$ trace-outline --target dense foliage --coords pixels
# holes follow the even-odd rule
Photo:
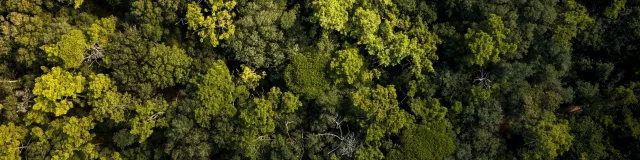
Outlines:
[[[0,159],[401,159],[640,159],[640,12],[640,0],[429,0],[108,0],[96,1],[74,0],[0,0]]]

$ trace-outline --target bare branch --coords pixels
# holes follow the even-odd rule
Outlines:
[[[480,70],[480,76],[475,79],[474,78],[474,82],[481,84],[486,88],[484,89],[491,89],[492,85],[491,87],[491,80],[487,78],[487,77],[489,73],[490,72],[484,73],[484,71]]]
[[[13,149],[25,149],[30,147],[28,146],[24,146],[15,148]]]
[[[336,138],[340,140],[340,144],[334,149],[329,152],[329,154],[332,153],[337,150],[338,151],[338,155],[351,157],[353,153],[354,153],[358,146],[358,142],[356,138],[355,139],[355,134],[351,132],[348,132],[346,136],[342,133],[341,125],[343,121],[337,113],[335,117],[331,118],[331,121],[336,125],[335,127],[339,129],[340,133],[340,135],[332,134],[334,133],[329,133],[317,134],[317,136],[330,136]]]
[[[29,88],[25,88],[24,90],[15,91],[15,96],[19,98],[23,102],[18,102],[17,105],[18,110],[16,111],[23,113],[27,112],[29,108],[31,108],[30,102],[31,102],[30,100],[36,96],[32,94],[30,89]]]
[[[155,121],[156,120],[160,117],[160,114],[158,113],[154,113],[150,118],[150,119]]]
[[[328,133],[322,133],[324,134],[319,134],[316,136],[332,136],[341,140],[342,140],[342,137],[338,136],[334,134]]]
[[[288,124],[291,123],[293,123],[293,121],[287,121],[289,122],[285,122],[286,132],[287,132],[287,136],[290,137]]]
[[[183,25],[187,24],[187,19],[186,18],[182,18],[177,22],[176,21],[175,25]]]
[[[267,138],[263,135],[259,136],[255,139],[258,141],[269,141],[274,139],[268,138]]]
[[[338,128],[340,132],[340,136],[342,137],[343,133],[341,129],[341,124],[343,121],[337,113],[331,120],[335,123],[336,127],[337,128]]]
[[[86,61],[90,63],[89,65],[91,65],[104,57],[104,49],[102,48],[100,43],[96,40],[93,45],[89,48],[86,49],[84,54],[85,58],[85,62]]]

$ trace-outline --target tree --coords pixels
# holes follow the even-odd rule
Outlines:
[[[163,14],[163,8],[159,6],[158,2],[147,0],[138,0],[131,2],[130,12],[129,14],[139,23],[140,30],[142,35],[152,41],[160,41],[165,28],[162,27],[163,22],[165,17]]]
[[[392,150],[389,154],[388,159],[408,160],[429,159],[444,159],[453,153],[455,149],[454,140],[452,136],[454,133],[445,126],[445,122],[441,120],[431,125],[421,125],[415,126],[403,132],[400,148]]]
[[[386,135],[391,134],[396,134],[408,124],[406,123],[411,123],[414,118],[398,107],[398,102],[396,98],[395,89],[393,86],[384,87],[379,85],[372,89],[365,87],[359,88],[356,92],[352,93],[353,105],[359,113],[366,118],[358,123],[363,127],[367,129],[367,135],[366,142],[374,142],[379,140]]]
[[[541,120],[537,124],[533,125],[526,125],[525,128],[527,129],[525,144],[528,146],[532,147],[532,149],[522,151],[522,157],[525,159],[552,159],[557,157],[563,153],[569,150],[572,144],[574,137],[569,133],[570,131],[567,120],[557,119],[553,113],[549,112],[545,112]]]
[[[9,124],[4,125],[0,125],[0,143],[3,144],[0,148],[0,159],[20,159],[20,154],[23,149],[21,143],[27,135],[28,130],[21,126],[17,126],[12,122],[7,123]]]
[[[188,8],[186,16],[188,23],[188,29],[193,31],[201,37],[199,41],[203,42],[205,38],[208,38],[212,46],[218,46],[220,40],[226,40],[234,34],[235,30],[235,26],[232,19],[236,15],[232,11],[236,5],[237,2],[234,0],[208,0],[205,4],[211,8],[206,8],[204,9],[199,6],[203,4],[193,3],[188,4]],[[203,10],[205,11],[204,13],[209,13],[212,15],[203,15]]]
[[[42,7],[42,2],[35,1],[31,2],[24,2],[17,0],[8,0],[1,4],[0,11],[5,12],[19,12],[24,13],[37,14],[42,13],[43,8]]]
[[[149,54],[145,59],[149,68],[142,68],[141,72],[146,73],[144,77],[148,77],[151,82],[154,83],[154,86],[158,86],[161,88],[166,88],[173,85],[186,82],[187,80],[187,76],[189,71],[188,66],[192,59],[185,54],[185,51],[175,46],[171,46],[171,47],[160,44],[153,47],[149,49]]]
[[[247,86],[244,85],[236,86],[236,82],[232,81],[232,77],[224,61],[217,60],[207,72],[205,75],[202,75],[197,79],[191,81],[197,88],[196,98],[198,99],[201,105],[194,108],[193,110],[195,122],[212,136],[209,138],[219,147],[234,150],[238,149],[236,145],[239,137],[241,137],[238,132],[239,128],[238,119],[239,108],[236,108],[236,103],[239,106],[249,105],[246,103],[249,96]],[[245,76],[246,84],[250,84],[255,80],[255,76]]]
[[[78,9],[82,4],[84,0],[58,0],[58,2],[68,3],[69,4],[73,4],[73,7],[76,9]]]
[[[415,115],[417,119],[420,119],[422,123],[426,123],[431,122],[444,120],[448,109],[445,107],[440,105],[440,103],[438,99],[423,100],[418,98],[410,100],[410,106],[411,112]]]
[[[408,52],[407,57],[410,57],[413,64],[411,65],[409,73],[412,73],[417,79],[422,79],[422,72],[425,71],[430,72],[434,72],[433,62],[431,62],[439,59],[436,53],[437,48],[436,45],[442,43],[442,40],[436,34],[429,30],[429,28],[422,18],[419,17],[413,28],[409,30],[408,36],[413,37],[410,41],[409,46],[404,52]],[[399,63],[400,60],[395,61]],[[401,57],[401,59],[405,57]]]
[[[58,58],[62,60],[65,68],[69,69],[70,68],[77,68],[81,65],[84,60],[84,54],[85,50],[88,46],[84,33],[80,30],[71,30],[70,32],[62,36],[62,38],[57,44],[53,45],[46,45],[41,47],[48,55],[52,59],[50,60],[57,61],[53,58]]]
[[[461,159],[472,158],[491,159],[497,159],[505,149],[505,138],[494,136],[499,133],[500,125],[504,119],[503,111],[499,101],[491,97],[495,89],[487,89],[479,85],[472,85],[464,96],[465,100],[462,102],[461,111],[457,114],[451,114],[450,122],[454,123],[455,129],[457,133],[456,150],[455,157]]]
[[[381,50],[383,44],[383,40],[379,37],[377,35],[381,21],[380,17],[377,15],[376,11],[361,8],[357,8],[354,17],[357,28],[354,28],[354,30],[351,34],[359,39],[358,44],[370,45],[371,50]],[[389,60],[383,60],[386,61],[391,61]]]
[[[98,43],[102,46],[107,45],[109,42],[109,37],[113,35],[116,29],[116,25],[117,19],[114,17],[110,17],[106,18],[103,18],[92,24],[90,28],[88,29],[87,30],[88,39],[90,43]]]
[[[76,99],[78,94],[84,90],[85,77],[65,71],[58,67],[54,67],[47,74],[35,79],[37,80],[33,92],[37,97],[34,99],[35,103],[33,109],[38,111],[54,113],[55,116],[60,116],[66,114],[69,109],[73,108],[72,100]]]
[[[141,38],[138,31],[135,27],[128,28],[124,33],[117,33],[110,39],[112,40],[105,50],[108,53],[105,55],[107,67],[114,70],[110,73],[122,89],[136,93],[138,97],[151,98],[156,89],[165,89],[178,84],[184,84],[188,81],[190,73],[189,65],[193,60],[191,57],[187,56],[184,50],[176,46],[169,46],[162,44],[152,43]]]
[[[89,75],[89,85],[87,88],[87,92],[88,100],[87,104],[93,106],[93,110],[91,112],[95,120],[102,122],[103,119],[106,118],[110,119],[118,123],[125,121],[125,114],[126,108],[133,106],[133,102],[132,97],[128,94],[122,94],[117,91],[117,87],[115,86],[115,82],[110,79],[108,75],[100,74],[95,75]]]
[[[163,100],[155,99],[157,100],[148,100],[143,103],[145,104],[134,106],[137,114],[134,118],[129,120],[132,127],[129,133],[140,138],[139,143],[143,143],[153,132],[153,128],[157,127],[165,127],[169,124],[163,116],[168,108],[168,104]]]
[[[614,19],[618,18],[619,12],[623,9],[625,8],[625,3],[626,5],[627,0],[614,0],[612,4],[613,5],[608,7],[604,10],[603,14],[609,18],[613,18]]]
[[[247,66],[241,65],[242,71],[242,73],[240,73],[240,76],[237,80],[237,85],[246,87],[248,89],[252,90],[256,88],[259,84],[261,79],[266,76],[266,72],[263,71],[261,74],[254,72],[254,70]]]
[[[356,91],[351,94],[353,104],[356,117],[363,116],[363,118],[355,119],[356,123],[366,132],[364,146],[358,149],[356,153],[357,157],[366,159],[366,157],[373,158],[377,157],[382,154],[378,147],[382,145],[381,142],[383,137],[398,134],[403,129],[413,123],[414,119],[410,114],[399,108],[394,86],[391,85],[386,87],[378,85],[375,88],[361,87]]]
[[[578,157],[586,159],[602,159],[610,156],[606,151],[609,144],[605,140],[605,131],[603,127],[589,117],[578,118],[573,116],[569,122],[569,123],[574,140],[570,148],[562,157]],[[609,157],[612,158],[613,156]]]
[[[364,63],[363,56],[359,55],[357,48],[349,48],[336,52],[336,57],[332,58],[330,66],[334,74],[335,83],[338,84],[344,83],[342,84],[357,85],[366,82],[374,78],[372,73],[365,69]]]
[[[6,45],[10,45],[9,48],[2,48],[3,54],[10,54],[19,64],[29,67],[38,66],[42,60],[43,55],[48,55],[38,48],[48,43],[49,44],[56,43],[60,38],[60,36],[70,31],[71,26],[66,22],[66,18],[60,17],[53,17],[50,15],[35,15],[41,13],[42,9],[40,5],[36,3],[16,1],[10,0],[12,1],[6,1],[1,8],[6,9],[6,16],[0,18],[0,25],[2,29],[1,40]],[[66,45],[73,48],[77,46],[72,46]],[[77,39],[69,39],[73,41]]]
[[[205,129],[197,127],[191,118],[183,115],[179,115],[171,121],[169,131],[165,132],[165,136],[169,139],[165,148],[165,153],[169,154],[172,159],[197,158],[206,158],[210,157],[213,149],[213,145],[209,143],[210,136]]]
[[[294,113],[302,104],[295,95],[289,92],[282,93],[279,88],[273,87],[270,91],[266,97],[256,98],[255,97],[254,102],[255,106],[247,110],[241,110],[239,114],[240,119],[242,119],[248,128],[253,128],[257,129],[259,133],[267,133],[274,132],[275,128],[275,123],[277,119],[277,115],[283,116],[286,114]]]
[[[438,56],[435,53],[437,44],[441,42],[437,35],[430,32],[428,28],[427,23],[423,21],[421,16],[418,16],[413,20],[400,14],[394,2],[390,1],[365,1],[361,2],[349,1],[334,2],[332,1],[316,1],[314,4],[315,13],[313,17],[318,19],[321,27],[330,30],[334,30],[357,40],[357,45],[363,45],[368,53],[377,57],[378,59],[377,63],[385,67],[399,65],[405,59],[410,58],[409,62],[413,64],[410,67],[409,72],[419,78],[422,78],[421,74],[423,67],[427,71],[433,71],[431,60],[437,60]],[[353,6],[359,6],[353,10]]]
[[[491,14],[488,20],[481,23],[479,27],[478,24],[472,24],[472,27],[468,29],[464,37],[467,42],[468,40],[468,46],[473,54],[473,56],[470,60],[470,64],[475,64],[481,66],[488,62],[496,62],[500,60],[500,55],[509,54],[514,53],[517,49],[517,45],[511,43],[505,42],[505,40],[512,30],[505,28],[501,17],[494,14]]]
[[[249,158],[255,158],[260,155],[258,149],[270,143],[273,138],[277,138],[281,135],[289,133],[289,127],[293,128],[299,123],[296,117],[293,115],[302,105],[297,96],[289,92],[281,92],[279,88],[273,86],[267,94],[262,97],[253,99],[253,103],[248,106],[239,108],[238,116],[240,120],[237,127],[239,132],[237,133],[238,139],[237,145],[238,145],[240,153]],[[276,132],[276,127],[285,132],[286,133]]]
[[[286,67],[284,75],[284,79],[287,84],[288,88],[293,92],[300,95],[306,99],[315,99],[319,97],[324,95],[329,89],[330,85],[326,71],[328,69],[330,61],[329,54],[317,53],[305,53],[301,54],[298,54],[292,57],[292,62]]]
[[[195,82],[198,89],[197,95],[204,106],[197,108],[194,110],[197,123],[201,126],[207,128],[211,126],[211,121],[215,120],[219,123],[228,122],[235,115],[237,110],[234,106],[235,96],[234,98],[235,87],[228,69],[226,65],[223,61],[218,60],[214,64],[205,75],[203,75]]]
[[[230,37],[228,41],[229,47],[233,50],[232,54],[235,60],[248,64],[253,67],[260,68],[276,68],[285,62],[291,56],[297,54],[299,45],[296,42],[295,34],[290,34],[289,30],[295,24],[297,13],[297,7],[287,10],[286,1],[280,0],[266,0],[268,1],[246,2],[238,4],[238,19],[234,23],[236,29],[233,36]]]
[[[116,21],[115,17],[110,17],[108,18],[103,18],[92,24],[90,28],[86,31],[89,38],[89,43],[88,47],[85,52],[85,60],[91,63],[96,62],[104,57],[104,46],[108,45],[109,41],[109,37],[114,34],[116,25]]]
[[[544,112],[549,111],[553,111],[559,108],[561,104],[571,101],[573,92],[570,88],[568,89],[561,88],[558,84],[549,85],[545,84],[537,85],[528,85],[521,86],[519,90],[514,94],[513,99],[517,99],[516,101],[512,101],[523,107],[513,111],[517,111],[518,115],[514,116],[523,120],[527,123],[533,123],[539,120],[543,116]]]
[[[585,7],[579,3],[572,0],[563,2],[563,6],[566,10],[566,12],[559,15],[559,23],[554,30],[554,34],[552,38],[556,44],[561,50],[563,52],[570,52],[572,45],[570,41],[577,36],[578,32],[585,30],[589,26],[594,23],[595,20],[589,16]]]
[[[348,29],[348,25],[346,24],[349,19],[349,11],[353,6],[356,0],[348,0],[344,1],[338,0],[321,0],[315,1],[313,3],[314,8],[316,11],[314,14],[314,18],[317,18],[318,22],[319,22],[321,27],[337,31],[343,34],[346,34]]]
[[[91,118],[87,117],[78,118],[78,117],[73,116],[57,119],[52,121],[50,126],[44,130],[39,127],[33,127],[31,130],[31,134],[35,142],[30,145],[27,151],[29,159],[35,158],[66,159],[75,158],[86,159],[90,159],[97,158],[96,146],[90,142],[95,136],[95,134],[88,132],[94,128],[95,124]]]
[[[622,105],[626,105],[635,104],[639,102],[637,94],[640,93],[640,83],[638,82],[630,82],[629,84],[620,86],[615,89],[616,91],[616,96],[618,104]]]

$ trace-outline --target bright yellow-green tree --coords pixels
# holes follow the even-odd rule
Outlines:
[[[469,60],[471,64],[482,66],[488,63],[493,63],[497,62],[502,58],[499,56],[513,53],[517,50],[517,46],[518,45],[506,42],[507,35],[510,35],[511,30],[505,27],[501,17],[494,14],[490,14],[489,20],[484,21],[479,25],[475,23],[469,28],[464,36],[473,55]]]
[[[219,60],[215,62],[205,75],[201,75],[195,82],[197,87],[198,87],[197,96],[202,102],[202,107],[197,108],[194,110],[197,123],[206,128],[211,126],[211,121],[215,120],[220,121],[227,121],[236,114],[236,109],[233,103],[235,99],[234,96],[235,84],[232,80],[232,78],[226,65],[224,62]],[[251,79],[251,76],[247,76],[247,79]]]
[[[86,117],[79,118],[74,116],[70,116],[54,120],[44,130],[39,127],[33,127],[31,130],[31,136],[34,142],[29,147],[29,157],[48,159],[69,159],[73,158],[86,159],[92,159],[97,158],[96,146],[90,142],[96,136],[89,131],[94,128],[95,124],[92,118]]]
[[[285,71],[284,75],[284,79],[286,82],[289,89],[295,93],[298,94],[307,99],[314,99],[321,96],[325,95],[330,86],[331,82],[327,78],[328,73],[324,72],[329,68],[330,59],[329,54],[315,53],[302,53],[304,54],[299,54],[292,57],[292,63],[288,65]]]
[[[612,4],[612,6],[607,7],[603,12],[603,14],[609,18],[613,18],[614,19],[618,18],[619,12],[623,9],[625,8],[625,3],[626,5],[627,0],[614,0]]]
[[[349,9],[351,9],[356,1],[354,0],[320,0],[312,2],[316,11],[313,17],[317,18],[321,26],[328,29],[337,31],[344,34],[347,30],[345,29],[348,27],[347,23],[349,19]]]
[[[51,61],[57,61],[59,58],[64,64],[64,68],[77,68],[81,65],[84,60],[84,55],[85,49],[89,47],[86,41],[84,33],[80,30],[70,30],[67,34],[63,35],[61,39],[58,43],[54,44],[45,45],[41,47],[48,55]]]
[[[364,62],[364,57],[358,54],[358,48],[350,48],[342,50],[336,52],[336,56],[331,60],[330,67],[334,73],[335,78],[337,84],[343,83],[345,84],[356,85],[360,83],[366,82],[373,79],[373,75],[370,71],[366,70]]]
[[[129,134],[135,135],[139,137],[139,142],[142,143],[153,133],[153,128],[158,127],[163,127],[167,125],[166,119],[162,118],[169,106],[166,101],[157,99],[158,100],[148,100],[141,104],[135,106],[135,111],[137,115],[131,119],[129,121],[132,127]]]
[[[236,126],[239,132],[235,135],[238,141],[237,145],[238,145],[247,158],[257,158],[260,147],[269,144],[270,139],[281,136],[276,129],[287,129],[287,123],[294,123],[293,119],[287,119],[290,117],[302,106],[302,102],[299,101],[299,97],[290,92],[282,92],[278,87],[272,87],[269,92],[261,97],[253,99],[253,104],[239,109],[239,115],[240,121],[238,126]],[[294,128],[293,124],[290,126]]]
[[[567,120],[561,119],[557,119],[553,113],[549,112],[545,112],[541,120],[534,125],[529,125],[525,126],[528,131],[526,135],[529,140],[524,143],[533,148],[522,153],[523,159],[554,159],[560,155],[564,152],[568,151],[571,145],[572,145],[573,137],[569,132],[570,130]]]
[[[188,4],[188,8],[186,16],[188,23],[188,29],[197,33],[201,37],[200,40],[202,42],[207,38],[214,47],[219,45],[219,40],[223,40],[227,39],[234,34],[235,30],[235,25],[233,25],[233,17],[236,15],[232,11],[236,5],[236,0],[208,0],[207,6],[210,6],[210,8],[202,8],[200,4],[196,3],[192,3]],[[211,15],[204,15],[203,11],[210,14]]]
[[[343,35],[356,40],[358,47],[364,48],[362,53],[367,53],[376,57],[375,64],[385,67],[401,65],[409,67],[408,72],[417,78],[424,78],[422,71],[433,72],[432,61],[439,59],[435,53],[437,44],[442,43],[439,37],[429,29],[427,22],[423,21],[422,16],[410,17],[402,16],[396,4],[390,0],[376,1],[367,0],[363,1],[343,1],[321,0],[313,2],[314,11],[314,17],[322,28],[327,29],[322,33],[325,37],[334,30]],[[405,65],[406,61],[402,61],[407,59],[410,65]],[[342,48],[349,48],[347,45]]]
[[[93,24],[91,26],[87,31],[87,34],[89,38],[87,43],[92,43],[99,42],[101,46],[107,45],[109,40],[109,36],[110,36],[115,32],[116,22],[117,21],[115,17],[110,17],[106,18],[103,18],[97,21]]]
[[[87,95],[88,99],[89,99],[87,103],[93,107],[91,112],[94,117],[94,119],[101,122],[105,118],[111,119],[117,123],[125,121],[125,114],[126,108],[132,106],[132,98],[128,94],[124,94],[117,92],[117,88],[114,81],[110,79],[108,75],[100,74],[95,75],[89,75],[89,84],[87,88]]]
[[[363,118],[359,118],[355,120],[363,129],[366,134],[364,141],[364,145],[356,151],[357,159],[382,159],[382,151],[378,148],[382,145],[383,137],[398,134],[403,129],[413,123],[414,117],[399,107],[395,88],[391,85],[385,87],[378,85],[375,88],[361,87],[356,91],[350,94],[353,104],[359,116],[363,116]]]
[[[17,126],[12,122],[7,123],[9,124],[4,125],[0,125],[0,145],[0,159],[8,159],[6,160],[15,159],[20,159],[21,148],[23,144],[22,142],[27,135],[28,130],[21,126]]]
[[[592,18],[589,14],[586,7],[579,3],[573,0],[563,2],[563,5],[569,10],[558,17],[559,22],[555,29],[552,38],[563,51],[567,52],[571,51],[572,45],[571,40],[577,36],[579,32],[584,30],[588,28],[591,24],[595,23],[595,19]]]
[[[85,79],[83,76],[68,72],[58,67],[53,67],[48,73],[37,78],[32,93],[36,95],[34,106],[33,104],[33,109],[37,111],[41,111],[50,113],[54,113],[55,116],[60,116],[66,114],[68,110],[74,107],[72,100],[77,98],[77,94],[81,93],[84,88]]]

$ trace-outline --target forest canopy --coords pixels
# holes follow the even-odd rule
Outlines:
[[[0,159],[320,159],[398,159],[403,160],[444,159],[640,159],[640,64],[640,0],[323,0],[0,0]]]

